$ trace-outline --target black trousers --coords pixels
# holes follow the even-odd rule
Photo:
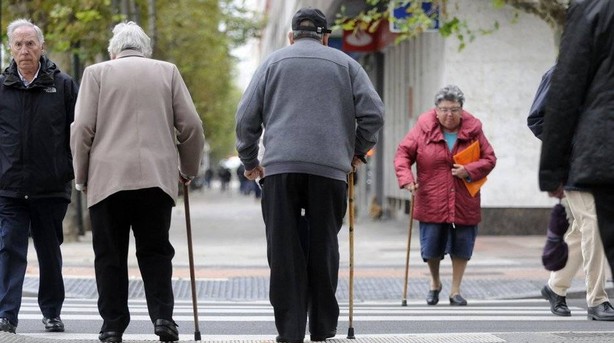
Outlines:
[[[68,200],[61,198],[54,198],[24,199],[4,197],[0,197],[0,317],[6,318],[14,325],[18,325],[18,314],[21,304],[23,283],[27,264],[28,240],[28,233],[31,233],[38,258],[39,272],[40,277],[39,281],[38,300],[39,306],[44,317],[52,318],[60,315],[65,295],[62,273],[62,256],[60,246],[63,241],[62,221],[67,210]]]
[[[614,188],[605,188],[593,191],[594,196],[599,229],[606,256],[613,275],[614,275]]]
[[[270,300],[274,310],[275,322],[280,338],[291,340],[302,340],[305,335],[307,316],[309,317],[309,330],[312,335],[324,335],[336,330],[339,314],[339,307],[335,296],[338,280],[339,258],[338,235],[347,206],[347,187],[346,182],[307,174],[279,174],[265,177],[262,195],[262,207],[267,239],[267,255],[270,268]]]
[[[169,232],[173,200],[159,188],[143,189],[117,192],[89,209],[92,222],[93,246],[95,254],[95,267],[96,281],[99,295],[98,308],[103,321],[101,331],[111,331],[124,332],[130,321],[128,305],[128,270],[127,261],[131,227],[134,235],[137,260],[144,285],[149,315],[152,321],[159,319],[172,320],[174,301],[172,286],[172,259],[174,255],[174,249],[169,241]]]

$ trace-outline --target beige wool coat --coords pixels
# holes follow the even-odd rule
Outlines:
[[[155,187],[159,187],[175,201],[178,194],[179,172],[188,177],[197,175],[204,146],[203,128],[189,92],[176,66],[170,63],[147,58],[136,50],[124,50],[115,59],[89,66],[84,70],[75,110],[75,119],[71,127],[70,143],[73,156],[75,183],[86,187],[88,208],[117,192]]]

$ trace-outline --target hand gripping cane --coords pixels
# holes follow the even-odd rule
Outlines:
[[[185,210],[186,226],[188,245],[189,264],[190,272],[191,289],[195,331],[194,334],[194,341],[201,341],[201,336],[199,328],[198,315],[197,302],[195,281],[195,277],[193,255],[193,250],[191,229],[191,225],[189,205],[189,189],[188,185],[184,183],[183,188]]]
[[[406,258],[404,286],[403,293],[402,302],[402,306],[407,306],[407,290],[408,286],[409,266],[410,251],[412,232],[414,201],[414,192],[411,193],[410,204],[409,223],[408,236],[407,245]]]
[[[348,187],[349,219],[349,324],[347,338],[350,339],[355,339],[354,333],[353,322],[353,288],[354,266],[354,184],[355,168],[350,173],[348,179],[349,186]]]

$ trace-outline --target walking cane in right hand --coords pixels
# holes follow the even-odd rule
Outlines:
[[[402,306],[407,306],[407,291],[408,285],[409,267],[410,251],[412,232],[414,201],[414,194],[412,191],[410,201],[409,226],[408,233],[406,257],[405,274],[403,294],[402,302]]]
[[[194,334],[194,341],[201,341],[201,334],[199,328],[198,315],[197,302],[195,280],[195,276],[193,256],[192,240],[191,227],[191,223],[189,205],[189,188],[187,183],[183,183],[183,189],[185,210],[186,226],[188,245],[189,265],[190,271],[190,275],[192,298],[195,331]]]
[[[349,223],[349,324],[347,338],[350,339],[355,339],[354,333],[353,322],[353,289],[354,267],[354,186],[355,168],[350,173],[348,179],[348,185]]]

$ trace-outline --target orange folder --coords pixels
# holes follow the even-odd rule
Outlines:
[[[477,140],[465,149],[453,156],[454,162],[457,164],[465,165],[472,162],[478,161],[480,158],[480,145]],[[487,181],[486,177],[478,180],[474,180],[469,182],[463,179],[464,184],[473,198],[478,193],[483,184]]]

